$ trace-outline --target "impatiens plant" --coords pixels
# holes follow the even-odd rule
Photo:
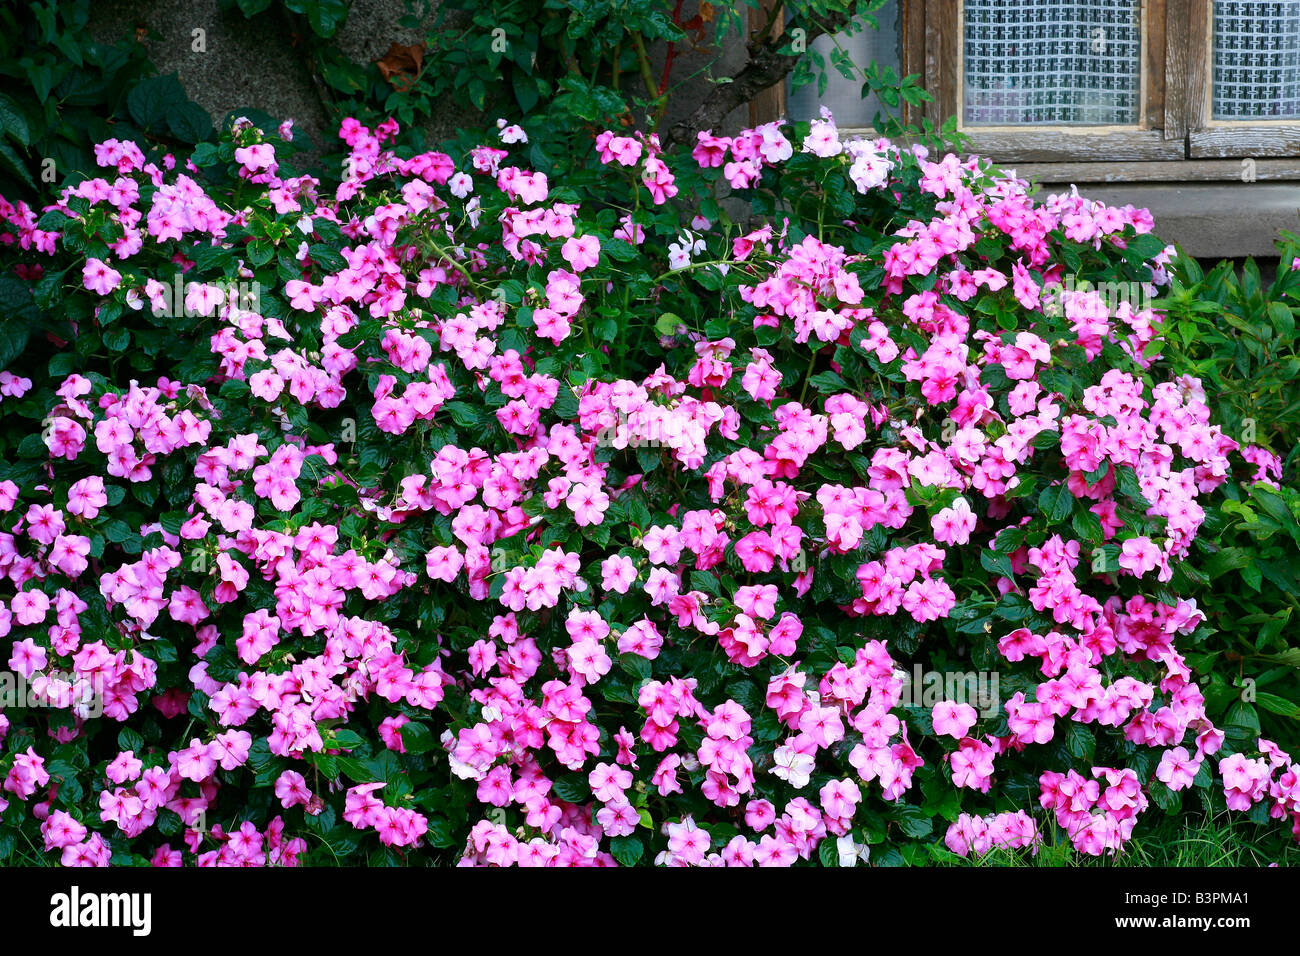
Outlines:
[[[592,165],[568,184],[529,170],[523,128],[448,153],[391,149],[396,124],[342,126],[350,156],[336,188],[292,172],[283,141],[244,122],[187,160],[108,141],[98,151],[104,175],[69,186],[47,210],[3,203],[11,314],[41,332],[1,376],[0,624],[16,689],[0,719],[0,857],[47,854],[67,864],[783,865],[915,862],[1064,839],[1085,855],[1118,854],[1152,814],[1176,812],[1187,788],[1214,789],[1231,807],[1300,831],[1300,764],[1269,739],[1231,740],[1213,722],[1185,657],[1204,615],[1183,594],[1204,576],[1185,559],[1221,489],[1256,470],[1211,418],[1199,382],[1152,372],[1160,314],[1066,281],[1166,283],[1168,254],[1146,213],[1061,194],[1040,205],[988,163],[840,135],[828,115],[818,122],[699,137],[689,154],[664,151],[655,137],[607,131],[594,140]],[[752,199],[754,219],[733,222],[718,196]]]

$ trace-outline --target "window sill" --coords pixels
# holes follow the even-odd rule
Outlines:
[[[1277,254],[1274,242],[1280,229],[1300,231],[1300,183],[1233,183],[1149,184],[1129,183],[1121,185],[1083,184],[1079,192],[1089,198],[1120,206],[1130,203],[1150,210],[1155,220],[1155,234],[1166,241],[1178,243],[1186,253],[1197,258],[1273,257]],[[1043,184],[1040,195],[1068,191],[1069,184]]]

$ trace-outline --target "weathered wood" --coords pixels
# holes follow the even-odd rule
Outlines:
[[[1185,0],[1167,0],[1166,7],[1165,52],[1165,92],[1162,128],[1164,137],[1169,140],[1186,139],[1187,123],[1184,98],[1180,93],[1186,82],[1187,65],[1186,56],[1186,45],[1187,20],[1182,14]]]
[[[1166,0],[1144,0],[1142,5],[1145,40],[1143,52],[1143,76],[1144,104],[1142,125],[1149,129],[1163,129],[1166,89],[1165,68],[1166,20]]]
[[[1164,135],[1166,139],[1185,139],[1189,131],[1201,128],[1205,125],[1207,99],[1209,94],[1209,3],[1204,0],[1166,0],[1165,101]]]
[[[937,126],[959,111],[958,89],[960,72],[959,49],[962,25],[957,0],[924,0],[924,43],[925,87],[935,99],[925,106],[924,115]]]
[[[1160,131],[1108,126],[1075,128],[969,127],[962,131],[971,141],[970,151],[1003,162],[1095,161],[1100,162],[1174,160],[1184,158],[1183,142],[1166,140]]]
[[[1195,129],[1189,132],[1189,150],[1191,158],[1244,157],[1289,157],[1300,156],[1300,125],[1270,124],[1251,125],[1234,123]]]
[[[926,85],[925,48],[925,0],[900,0],[902,29],[901,71],[903,76],[920,75],[922,87],[929,89]],[[918,125],[924,113],[925,104],[914,106],[908,102],[903,104],[905,122]]]
[[[937,0],[932,5],[936,7],[935,14],[940,43],[939,50],[939,94],[937,98],[943,118],[964,113],[964,108],[959,98],[960,80],[962,71],[961,46],[964,33],[964,21],[961,15],[959,0]]]
[[[1292,159],[1257,160],[1251,168],[1238,159],[1212,159],[1118,163],[1103,162],[1085,163],[1032,163],[1015,166],[1015,171],[1018,177],[1046,183],[1213,182],[1248,181],[1243,176],[1253,175],[1257,181],[1300,181],[1300,160]]]
[[[753,127],[776,120],[786,114],[787,99],[786,82],[784,77],[781,81],[757,93],[749,103],[749,124]],[[775,9],[776,15],[769,35],[778,36],[782,32],[781,25],[782,21],[781,0],[761,0],[759,9],[746,8],[747,27],[753,40],[767,40],[769,36],[759,37],[755,35],[769,20]]]

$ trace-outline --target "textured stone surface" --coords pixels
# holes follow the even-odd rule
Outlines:
[[[231,112],[255,107],[279,119],[294,118],[296,128],[308,133],[318,152],[333,150],[336,133],[309,72],[301,46],[275,5],[249,21],[237,8],[223,9],[218,0],[103,0],[93,5],[89,31],[101,42],[122,42],[146,30],[145,47],[161,74],[175,73],[190,96],[220,122]],[[349,14],[334,39],[342,52],[358,63],[369,63],[383,56],[393,42],[407,44],[422,39],[421,31],[397,25],[407,12],[404,0],[353,0]],[[668,125],[685,116],[708,91],[713,77],[728,75],[744,63],[745,51],[738,38],[721,51],[682,49],[672,70],[675,78],[686,78],[665,119]],[[429,142],[436,143],[452,135],[457,128],[481,128],[486,120],[474,111],[449,105],[422,126]],[[747,109],[739,108],[728,117],[726,132],[733,132],[747,124]],[[664,44],[655,44],[648,50],[656,78],[663,64]],[[206,53],[194,51],[192,30],[205,30]],[[626,82],[636,84],[634,74]]]
[[[236,9],[223,11],[216,0],[104,0],[93,5],[89,28],[97,40],[108,42],[132,38],[138,28],[148,29],[150,36],[143,41],[151,58],[161,74],[175,73],[191,98],[205,108],[219,124],[231,111],[256,107],[280,119],[290,118],[318,144],[323,141],[327,117],[291,37],[271,12],[250,22]],[[205,30],[206,52],[194,52],[192,30]]]

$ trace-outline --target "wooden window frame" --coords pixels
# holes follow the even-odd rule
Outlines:
[[[971,151],[1016,168],[1018,174],[1050,182],[1123,182],[1242,181],[1245,159],[1254,160],[1251,172],[1256,180],[1300,180],[1300,119],[1229,121],[1212,120],[1212,0],[1142,0],[1142,60],[1139,122],[1133,126],[965,126],[962,94],[963,0],[899,0],[903,75],[918,75],[934,100],[919,106],[904,105],[904,118],[913,124],[927,118],[937,125],[956,115],[959,129],[969,140]],[[757,97],[750,107],[751,123],[762,122],[786,113],[785,83],[781,83]],[[779,0],[763,0],[765,9]]]

